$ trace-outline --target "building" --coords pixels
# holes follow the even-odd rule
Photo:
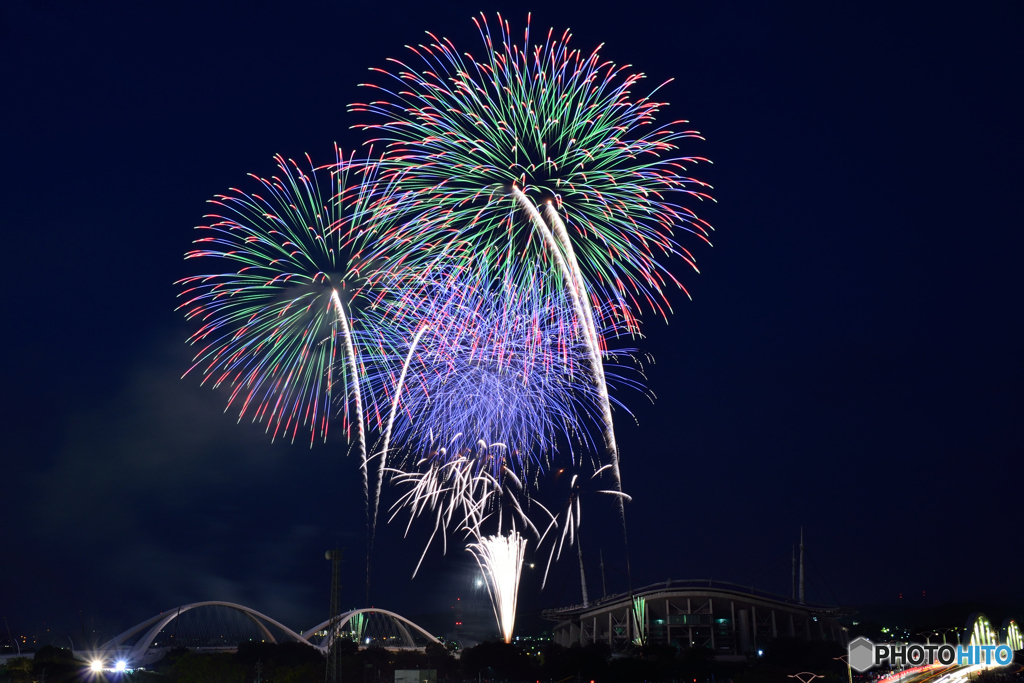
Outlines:
[[[845,646],[848,640],[846,630],[836,619],[852,612],[837,607],[808,604],[755,589],[725,582],[707,580],[668,581],[602,599],[588,604],[544,611],[544,618],[557,622],[553,630],[553,642],[566,646],[605,642],[614,650],[620,650],[632,643],[669,644],[682,648],[703,647],[711,649],[721,658],[741,658],[756,654],[770,641],[779,637],[832,641]]]

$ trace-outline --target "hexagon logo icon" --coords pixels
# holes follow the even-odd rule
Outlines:
[[[851,668],[859,672],[863,672],[874,666],[874,645],[867,639],[863,637],[859,637],[849,643],[848,656],[848,660]]]

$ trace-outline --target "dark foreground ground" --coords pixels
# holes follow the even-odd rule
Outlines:
[[[732,681],[739,683],[770,681],[790,681],[789,675],[805,671],[825,677],[814,680],[824,683],[847,681],[846,667],[832,658],[845,654],[842,648],[834,644],[779,640],[763,656],[748,662],[717,662],[709,649],[680,650],[667,646],[638,647],[626,656],[612,657],[606,645],[566,648],[550,643],[538,648],[524,648],[499,642],[486,642],[462,652],[458,660],[442,646],[433,646],[425,653],[394,653],[381,649],[356,650],[352,643],[344,653],[342,679],[346,683],[391,683],[396,669],[435,669],[438,683],[453,683],[462,681],[624,683],[644,681]],[[34,660],[13,660],[0,670],[0,683],[96,681],[183,683],[249,683],[258,679],[266,683],[319,683],[325,679],[326,660],[319,653],[301,644],[242,643],[235,654],[199,654],[185,650],[175,651],[146,671],[118,674],[92,674],[67,651],[47,646],[37,652]]]
[[[436,669],[438,683],[486,682],[497,683],[625,683],[653,682],[790,683],[800,673],[805,681],[815,674],[814,683],[840,683],[848,680],[847,666],[835,658],[845,655],[845,649],[833,643],[778,639],[760,656],[744,662],[717,662],[709,649],[680,650],[670,646],[638,647],[625,655],[612,657],[606,645],[566,648],[549,642],[538,649],[489,641],[463,651],[458,659],[441,645],[430,646],[425,653],[395,653],[380,649],[359,650],[349,642],[342,656],[342,682],[347,683],[392,683],[396,669]],[[0,669],[0,683],[63,683],[67,682],[156,683],[323,683],[327,660],[316,651],[299,643],[275,644],[246,642],[234,654],[200,654],[183,649],[172,652],[148,670],[125,673],[93,674],[67,650],[46,646],[37,652],[34,660],[16,658]],[[975,683],[1021,683],[1023,668],[1017,664],[983,674]],[[875,682],[882,671],[869,675],[852,675],[857,683]]]

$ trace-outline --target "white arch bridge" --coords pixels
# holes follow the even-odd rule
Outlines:
[[[354,609],[298,633],[270,617],[243,605],[221,601],[207,601],[183,605],[145,620],[111,639],[88,657],[113,664],[121,660],[128,668],[148,665],[162,658],[173,648],[187,648],[191,650],[211,652],[232,652],[243,642],[300,643],[325,653],[333,637],[348,640],[362,647],[381,647],[391,650],[424,650],[428,644],[441,642],[426,630],[397,613],[377,608]]]

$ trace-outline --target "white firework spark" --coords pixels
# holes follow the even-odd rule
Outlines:
[[[509,534],[488,536],[468,545],[467,549],[475,558],[484,576],[500,631],[505,642],[510,643],[515,621],[517,598],[522,567],[527,540],[513,529]]]

